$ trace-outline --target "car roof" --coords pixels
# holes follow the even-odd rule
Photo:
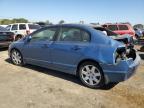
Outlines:
[[[107,23],[102,25],[125,25],[130,26],[130,24],[117,23],[115,24],[111,23]]]
[[[49,25],[45,27],[75,27],[84,29],[88,29],[93,28],[89,26],[84,24],[57,24],[55,25]]]
[[[10,25],[21,24],[33,24],[37,25],[39,24],[31,23],[15,23],[11,24],[8,25]]]

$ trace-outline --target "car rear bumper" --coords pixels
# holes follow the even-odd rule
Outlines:
[[[133,59],[129,58],[131,59],[121,61],[119,64],[115,65],[109,65],[109,67],[105,65],[102,66],[103,68],[104,73],[106,81],[107,82],[119,82],[124,81],[131,77],[136,71],[136,70],[140,63],[140,59],[141,60],[139,55],[137,54],[136,58],[133,62]]]

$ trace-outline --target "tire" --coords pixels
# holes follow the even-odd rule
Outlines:
[[[13,64],[18,66],[22,66],[23,64],[23,59],[22,55],[18,50],[14,49],[13,49],[10,54],[10,57]]]
[[[90,88],[100,88],[104,87],[105,84],[104,81],[105,83],[103,71],[102,70],[98,64],[93,62],[84,62],[84,63],[80,65],[79,70],[78,74],[79,72],[79,77],[82,83],[86,86]]]

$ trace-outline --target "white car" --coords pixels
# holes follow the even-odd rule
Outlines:
[[[16,24],[11,24],[6,27],[8,30],[15,33],[15,40],[17,40],[27,35],[40,28],[41,27],[37,24],[29,23],[14,23]]]

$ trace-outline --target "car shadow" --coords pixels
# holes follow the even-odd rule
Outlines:
[[[27,68],[28,68],[36,71],[44,74],[49,75],[56,77],[61,78],[65,80],[70,81],[72,82],[80,85],[83,86],[83,85],[80,81],[78,77],[79,76],[76,76],[69,74],[57,71],[48,69],[46,68],[41,67],[28,64],[26,64],[26,65],[22,67]],[[99,89],[102,90],[109,90],[116,86],[118,84],[116,83],[109,83],[109,84]],[[6,59],[5,61],[11,64],[11,60],[10,59]]]
[[[7,48],[0,48],[0,52],[3,51],[5,51],[9,49]]]
[[[139,56],[140,56],[143,61],[144,59],[144,54],[139,54]]]

